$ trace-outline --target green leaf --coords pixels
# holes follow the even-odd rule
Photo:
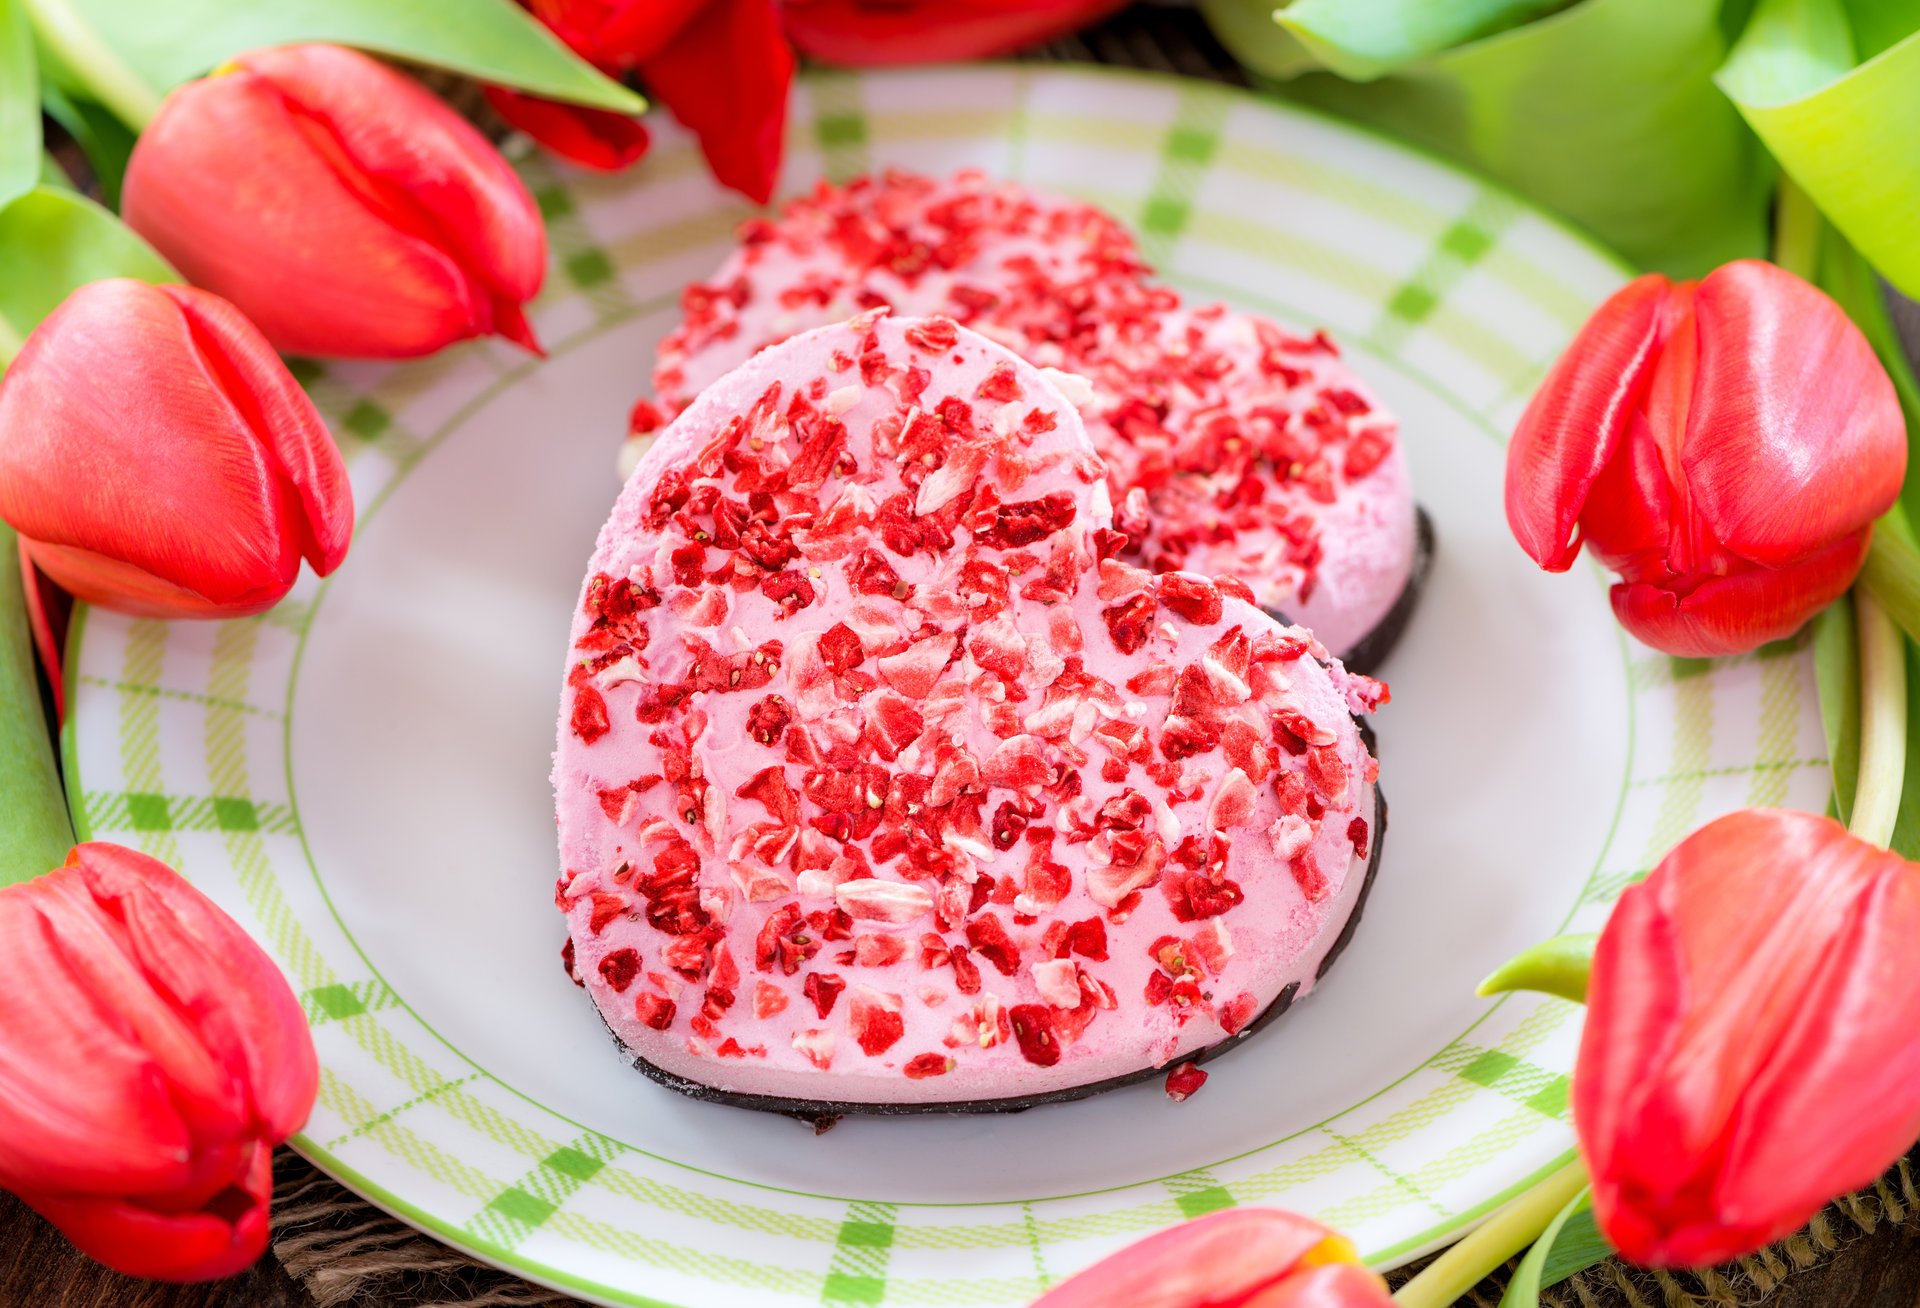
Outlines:
[[[1680,275],[1697,276],[1728,259],[1763,254],[1771,168],[1754,136],[1711,80],[1727,51],[1716,0],[1584,0],[1556,13],[1416,60],[1374,81],[1354,84],[1325,71],[1295,77],[1283,93],[1384,128],[1480,170],[1587,228],[1636,262]],[[1238,58],[1273,76],[1298,65],[1303,45],[1293,33],[1254,20],[1273,0],[1202,0],[1202,7],[1223,42]]]
[[[1590,1207],[1584,1207],[1567,1218],[1554,1241],[1540,1273],[1539,1284],[1542,1289],[1555,1285],[1573,1275],[1614,1255],[1617,1251],[1599,1230]]]
[[[1833,778],[1833,814],[1843,824],[1850,819],[1858,773],[1861,729],[1859,648],[1852,595],[1844,595],[1813,619],[1813,647],[1817,688]]]
[[[38,185],[68,189],[73,189],[72,182],[59,162],[52,154],[43,152],[41,158]]]
[[[178,274],[144,241],[104,208],[69,190],[40,185],[0,211],[0,267],[8,271],[0,280],[0,364],[14,357],[32,329],[81,284],[112,277],[132,277],[154,282],[180,281]]]
[[[1900,290],[1920,296],[1920,133],[1920,7],[1903,0],[1763,0],[1718,76],[1718,82],[1779,162],[1852,244]]]
[[[1561,935],[1527,948],[1504,963],[1479,984],[1477,991],[1482,997],[1522,990],[1543,992],[1580,1003],[1585,1003],[1592,958],[1599,936],[1590,933]]]
[[[1549,1224],[1518,1266],[1500,1302],[1500,1308],[1537,1308],[1539,1295],[1544,1283],[1544,1274],[1548,1260],[1561,1233],[1573,1216],[1591,1206],[1591,1188],[1581,1191]]]
[[[1902,794],[1889,848],[1909,860],[1920,859],[1920,694],[1915,693],[1920,687],[1920,653],[1909,639],[1905,645],[1907,682],[1909,690],[1906,741],[1906,759]]]
[[[1920,437],[1920,384],[1903,341],[1891,317],[1882,289],[1869,264],[1830,223],[1822,226],[1817,281],[1860,328],[1887,371],[1900,402],[1910,439]],[[1920,514],[1920,459],[1910,458],[1902,496],[1907,519]]]
[[[1352,80],[1367,81],[1453,47],[1504,31],[1566,6],[1569,0],[1453,0],[1444,4],[1430,0],[1295,0],[1274,16],[1280,26],[1297,37],[1308,52],[1329,70]]]
[[[39,172],[42,143],[37,87],[36,63],[31,31],[19,0],[0,0],[0,205],[34,187]]]
[[[89,100],[74,98],[57,86],[50,84],[42,89],[42,103],[47,113],[64,128],[84,152],[108,207],[118,210],[121,189],[130,156],[137,137],[113,112]]]
[[[0,794],[7,796],[7,819],[0,823],[0,886],[27,880],[61,865],[72,842],[72,833],[38,684],[35,657],[30,639],[15,532],[0,522]]]
[[[554,98],[627,113],[641,113],[646,102],[575,55],[537,20],[510,0],[379,0],[40,0],[31,0],[41,33],[72,68],[84,72],[98,99],[138,126],[145,118],[139,107],[139,88],[151,96],[205,73],[246,51],[267,46],[314,40],[349,45]]]

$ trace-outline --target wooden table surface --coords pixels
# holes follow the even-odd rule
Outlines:
[[[270,1254],[244,1275],[210,1285],[174,1287],[113,1274],[75,1252],[52,1227],[13,1196],[0,1191],[0,1308],[323,1308]],[[1752,1303],[1765,1308],[1920,1308],[1920,1230],[1885,1222],[1872,1234],[1857,1239],[1820,1266],[1796,1272],[1774,1292]],[[1171,21],[1186,23],[1165,14],[1143,19],[1127,14],[1073,43],[1066,56],[1160,67],[1193,75],[1221,75],[1224,56],[1215,49],[1156,59],[1159,30]],[[1912,357],[1920,366],[1920,305],[1896,303],[1895,310]],[[419,1301],[410,1296],[404,1301],[410,1308]]]

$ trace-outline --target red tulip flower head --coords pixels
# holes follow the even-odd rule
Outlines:
[[[785,26],[796,47],[815,58],[852,67],[956,61],[1001,55],[1078,30],[1121,8],[1126,0],[786,0]]]
[[[1744,1255],[1799,1228],[1829,1199],[1873,1181],[1920,1137],[1920,976],[1911,963],[1920,928],[1920,866],[1859,839],[1829,819],[1805,813],[1749,809],[1709,823],[1677,847],[1647,879],[1622,895],[1597,946],[1589,986],[1587,1019],[1573,1083],[1575,1120],[1601,1228],[1629,1260],[1653,1266],[1704,1266]]]
[[[1611,592],[1621,625],[1646,643],[1673,655],[1703,657],[1740,653],[1791,634],[1850,586],[1866,555],[1873,521],[1895,502],[1907,465],[1905,431],[1894,388],[1860,332],[1826,294],[1773,264],[1740,260],[1690,284],[1648,274],[1627,285],[1596,312],[1537,392],[1509,444],[1506,481],[1506,516],[1519,543],[1543,569],[1565,571],[1585,543],[1621,580]]]
[[[1281,1210],[1251,1208],[1220,1211],[1156,1233],[1093,1265],[1035,1300],[1029,1308],[1392,1308],[1384,1281],[1361,1265],[1350,1242],[1320,1224]]]
[[[145,855],[113,845],[84,843],[73,850],[65,867],[0,892],[0,1184],[46,1215],[87,1255],[129,1274],[173,1280],[209,1279],[234,1274],[258,1258],[267,1240],[272,1147],[304,1124],[318,1088],[317,1063],[305,1015],[280,972],[241,928],[171,870]]]
[[[130,161],[123,193],[125,219],[192,282],[227,298],[253,319],[276,349],[289,354],[377,358],[415,357],[474,336],[494,334],[538,350],[521,307],[539,290],[547,263],[544,227],[532,197],[509,165],[475,128],[415,81],[358,52],[330,45],[300,45],[248,53],[224,71],[174,90],[139,140]]]
[[[647,90],[695,134],[717,181],[764,205],[771,197],[781,162],[787,102],[796,63],[783,31],[778,0],[522,0],[523,4],[582,57],[616,78],[637,71]],[[640,120],[534,97],[501,88],[488,88],[489,101],[505,120],[566,160],[604,171],[628,166],[644,154],[650,141]]]
[[[303,557],[323,575],[344,559],[352,533],[353,506],[343,462],[311,402],[261,335],[230,303],[199,289],[116,279],[85,285],[35,329],[0,383],[0,515],[20,533],[27,555],[55,582],[81,599],[137,614],[166,617],[235,617],[268,609],[290,589]]]

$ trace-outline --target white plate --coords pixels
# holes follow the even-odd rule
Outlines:
[[[615,496],[614,450],[682,284],[715,268],[744,209],[711,185],[687,140],[668,132],[642,168],[613,180],[523,164],[549,215],[557,263],[533,319],[553,353],[544,364],[489,343],[404,367],[336,367],[307,378],[348,453],[362,520],[347,567],[256,621],[171,625],[88,612],[75,636],[67,774],[85,830],[154,851],[207,889],[269,945],[307,1004],[326,1073],[301,1149],[356,1189],[448,1241],[530,1277],[609,1303],[1014,1305],[1114,1247],[1189,1214],[1255,1201],[1298,1209],[1346,1230],[1382,1266],[1453,1236],[1562,1158],[1577,1010],[1556,1000],[1476,1000],[1474,982],[1510,953],[1562,928],[1597,926],[1614,894],[1700,820],[1752,801],[1820,808],[1827,783],[1808,655],[1797,645],[1714,665],[1678,663],[1627,643],[1611,620],[1600,574],[1540,575],[1507,537],[1500,495],[1503,438],[1531,389],[1591,306],[1624,278],[1607,256],[1502,192],[1354,129],[1214,85],[1086,70],[976,67],[809,80],[795,97],[787,189],[890,164],[937,172],[969,163],[1097,200],[1133,224],[1168,277],[1188,291],[1333,331],[1403,424],[1419,495],[1439,526],[1439,565],[1405,642],[1387,666],[1395,702],[1377,718],[1392,826],[1374,900],[1351,950],[1320,990],[1271,1032],[1220,1063],[1197,1098],[1174,1105],[1152,1084],[1009,1118],[849,1120],[820,1138],[789,1120],[686,1101],[629,1071],[560,967],[548,761],[571,604],[597,528]]]

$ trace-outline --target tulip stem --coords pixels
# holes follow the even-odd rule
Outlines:
[[[1811,282],[1817,281],[1820,243],[1823,221],[1822,215],[1806,193],[1783,171],[1780,176],[1776,194],[1773,259],[1777,265]]]
[[[1584,1162],[1577,1158],[1540,1181],[1447,1250],[1393,1294],[1394,1302],[1404,1308],[1448,1308],[1484,1278],[1537,1239],[1574,1197],[1589,1185],[1589,1177]]]
[[[1867,586],[1856,590],[1855,603],[1861,662],[1861,722],[1859,770],[1849,828],[1857,836],[1885,849],[1889,844],[1896,824],[1905,777],[1908,684],[1906,674],[1905,637]]]
[[[39,41],[70,71],[80,77],[99,103],[136,131],[144,128],[160,108],[162,96],[93,30],[68,0],[23,0],[23,7]]]
[[[5,795],[5,817],[0,822],[0,887],[26,881],[61,865],[74,839],[40,694],[25,604],[24,581],[14,531],[0,523],[0,795]]]

